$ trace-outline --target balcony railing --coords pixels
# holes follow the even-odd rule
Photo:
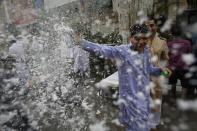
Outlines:
[[[195,10],[193,9],[197,10],[197,0],[187,0],[188,4],[188,9],[191,10]]]

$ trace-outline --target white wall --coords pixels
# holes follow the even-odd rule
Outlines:
[[[47,8],[47,10],[53,8],[66,4],[74,1],[80,1],[78,0],[44,0],[44,5],[46,10]]]

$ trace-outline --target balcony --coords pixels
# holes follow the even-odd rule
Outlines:
[[[188,10],[197,10],[197,0],[187,0],[188,4]]]

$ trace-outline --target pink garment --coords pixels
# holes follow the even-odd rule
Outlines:
[[[173,70],[176,69],[183,70],[188,69],[188,67],[184,61],[183,62],[182,56],[185,54],[191,53],[192,47],[191,49],[191,44],[188,40],[184,40],[184,39],[179,38],[168,42],[167,44],[169,48],[169,65],[168,67]]]

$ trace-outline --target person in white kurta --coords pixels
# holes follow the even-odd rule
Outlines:
[[[77,45],[73,47],[73,51],[74,65],[74,71],[75,73],[79,73],[79,75],[83,75],[88,76],[89,74],[90,69],[89,64],[89,53],[85,51],[78,45]]]
[[[25,55],[25,51],[23,43],[19,40],[16,40],[9,48],[9,55],[13,56],[16,60],[15,66],[16,70],[17,77],[19,78],[19,86],[22,87],[26,87],[28,83],[29,73],[29,72],[26,62]]]

